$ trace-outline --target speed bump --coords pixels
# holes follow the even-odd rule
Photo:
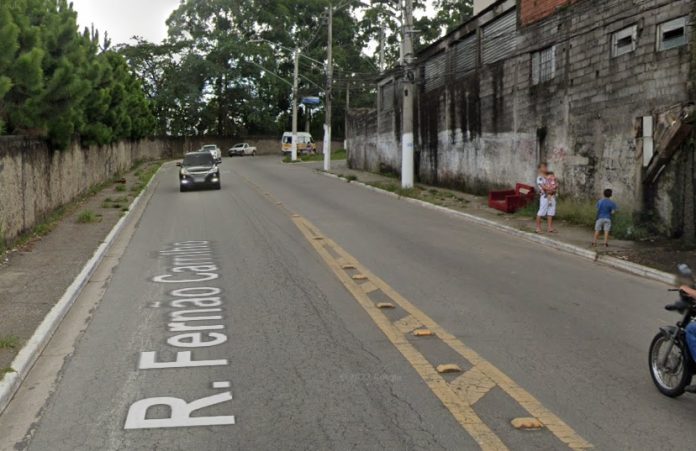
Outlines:
[[[521,418],[516,418],[511,421],[512,426],[516,429],[521,430],[537,430],[542,429],[543,425],[540,420],[536,418],[528,417],[519,417]]]
[[[462,371],[460,367],[458,365],[454,364],[443,364],[436,367],[437,372],[442,374],[445,373],[451,373],[460,372]]]
[[[417,337],[432,336],[433,334],[433,332],[428,329],[417,329],[413,331],[413,335]]]

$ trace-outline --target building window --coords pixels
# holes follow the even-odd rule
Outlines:
[[[532,84],[535,85],[551,80],[555,77],[555,46],[552,46],[532,53],[531,64],[531,72]]]
[[[617,57],[632,52],[636,49],[637,39],[637,25],[631,26],[616,32],[612,36],[612,57]]]
[[[687,36],[687,17],[681,17],[658,25],[657,30],[657,50],[660,51],[671,49],[687,45],[688,41]]]

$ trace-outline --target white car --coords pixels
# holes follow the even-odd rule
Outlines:
[[[228,154],[230,157],[235,156],[245,156],[249,155],[254,156],[256,155],[256,147],[251,146],[247,143],[238,143],[228,150]]]
[[[216,162],[220,162],[222,158],[221,150],[218,146],[214,144],[209,144],[211,145],[205,145],[199,150],[202,152],[210,152]]]

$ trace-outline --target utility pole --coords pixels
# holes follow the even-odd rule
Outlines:
[[[332,54],[333,40],[332,36],[333,32],[333,5],[329,2],[328,34],[327,55],[327,75],[325,97],[325,114],[324,137],[324,144],[323,148],[324,156],[324,171],[330,171],[331,167],[331,135],[332,113],[332,83],[333,73]]]
[[[293,90],[293,100],[292,123],[292,133],[291,156],[292,161],[297,161],[297,148],[298,138],[297,134],[298,122],[298,90],[299,68],[299,56],[300,52],[299,48],[296,48],[294,54],[294,67]]]
[[[404,19],[402,27],[402,39],[404,52],[404,62],[405,64],[402,82],[403,93],[402,112],[402,166],[401,170],[402,180],[402,188],[409,188],[413,187],[414,181],[414,148],[413,115],[414,104],[413,97],[415,75],[413,65],[413,13],[412,0],[404,0]]]
[[[350,82],[346,82],[346,99],[345,114],[344,137],[344,149],[348,150],[347,137],[349,119],[350,97]]]
[[[380,38],[379,61],[379,73],[383,73],[385,69],[385,28],[382,23],[380,30]]]

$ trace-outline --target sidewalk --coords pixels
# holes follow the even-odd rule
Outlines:
[[[665,273],[674,274],[679,263],[686,263],[696,269],[696,249],[685,250],[680,242],[674,240],[656,239],[645,241],[633,241],[611,240],[609,248],[600,247],[594,248],[591,245],[593,231],[586,227],[569,223],[557,217],[556,229],[559,233],[537,235],[540,242],[553,242],[575,248],[570,252],[588,254],[596,252],[596,259],[605,260],[609,263],[615,259],[649,267]],[[527,217],[520,214],[507,214],[488,207],[486,197],[473,195],[453,190],[419,184],[415,189],[407,193],[410,197],[489,221],[504,227],[510,227],[519,231],[534,234],[535,222],[533,217]],[[398,179],[378,174],[349,169],[345,160],[332,161],[332,174],[389,191],[400,184]],[[308,163],[303,166],[322,172],[322,164]]]
[[[0,381],[5,374],[17,371],[11,367],[14,358],[81,271],[83,267],[123,215],[151,175],[159,166],[159,162],[147,162],[132,170],[121,178],[105,185],[101,190],[81,201],[66,206],[66,214],[54,224],[40,225],[36,228],[53,229],[43,237],[32,237],[0,259]]]

